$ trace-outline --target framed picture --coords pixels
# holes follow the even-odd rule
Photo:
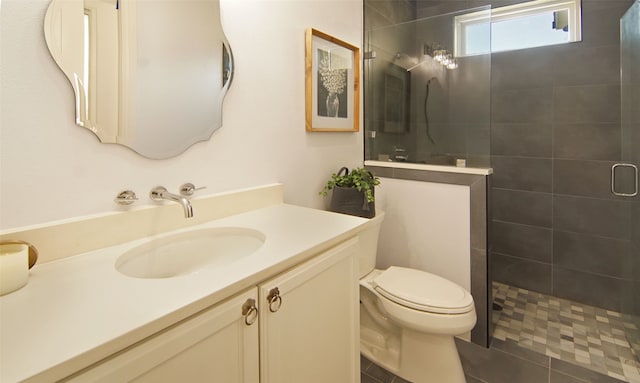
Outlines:
[[[306,91],[306,130],[312,132],[357,132],[359,128],[359,109],[360,57],[359,48],[317,30],[311,28],[306,30],[306,53],[305,57]]]

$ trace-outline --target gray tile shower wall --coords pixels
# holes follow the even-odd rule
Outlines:
[[[624,159],[628,161],[633,161],[637,165],[640,161],[640,112],[638,95],[640,88],[640,56],[636,47],[640,47],[640,31],[637,27],[640,23],[640,3],[636,2],[633,8],[625,13],[621,27],[621,59],[622,117],[621,115]],[[640,200],[636,198],[632,205],[631,214],[631,228],[632,238],[631,249],[632,259],[631,268],[633,272],[631,289],[627,293],[623,301],[623,308],[625,312],[639,315],[635,319],[636,326],[640,327],[640,282],[640,232]],[[640,339],[634,342],[636,355],[640,355]]]
[[[552,227],[552,223],[553,199],[550,193],[533,192],[514,189],[508,189],[498,188],[494,186],[492,195],[493,201],[493,219],[498,221],[516,223],[540,227]],[[520,169],[521,172],[527,172],[527,169]],[[497,176],[494,172],[494,181]]]
[[[363,52],[365,56],[368,51],[375,51],[375,47],[371,46],[370,39],[371,31],[380,28],[403,23],[416,18],[414,0],[366,0],[364,4],[364,30],[366,37]],[[380,97],[373,97],[365,88],[364,105],[364,126],[379,132],[383,132],[384,112],[384,99]],[[394,134],[398,139],[392,143],[385,140],[375,140],[369,137],[365,146],[365,158],[374,158],[375,153],[393,153],[393,145],[409,148],[413,143],[408,135]],[[406,32],[395,35],[391,33],[384,37],[386,42],[391,46],[397,47],[398,51],[408,51],[407,45],[412,39]],[[371,64],[369,78],[364,81],[364,87],[371,86],[370,78],[384,78],[384,73],[375,66]],[[370,61],[365,58],[364,65],[369,65]],[[381,55],[382,52],[375,52]]]
[[[491,266],[494,280],[521,287],[619,311],[621,306],[636,304],[623,300],[625,290],[639,287],[630,274],[633,250],[631,231],[633,220],[632,207],[637,205],[638,199],[632,201],[613,196],[610,191],[610,170],[613,163],[621,160],[622,146],[620,108],[620,18],[631,4],[632,0],[582,0],[583,42],[492,54],[492,99],[491,162],[494,169],[492,196],[492,214],[493,218]]]

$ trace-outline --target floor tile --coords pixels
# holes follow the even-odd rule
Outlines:
[[[636,339],[640,336],[633,320],[629,317],[618,312],[598,308],[500,283],[494,282],[494,302],[502,308],[495,311],[493,317],[495,327],[494,340],[499,348],[516,345],[573,364],[589,369],[599,374],[632,383],[640,383],[640,362],[631,347],[629,339]]]

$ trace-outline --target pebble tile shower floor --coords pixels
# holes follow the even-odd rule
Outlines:
[[[493,282],[494,300],[503,310],[493,310],[493,322],[495,326],[493,337],[504,341],[508,339],[514,341],[521,347],[527,348],[554,358],[569,362],[630,383],[640,383],[640,358],[632,351],[640,349],[640,345],[636,344],[632,348],[630,342],[640,342],[640,330],[628,317],[620,313],[578,303],[499,283]]]

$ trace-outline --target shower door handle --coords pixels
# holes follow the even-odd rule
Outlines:
[[[617,163],[611,166],[611,191],[615,196],[632,197],[638,195],[639,179],[639,173],[638,168],[636,165],[628,163]],[[634,189],[633,193],[621,193],[616,191],[615,186],[615,181],[616,175],[615,169],[619,167],[629,167],[633,169],[634,175]]]

